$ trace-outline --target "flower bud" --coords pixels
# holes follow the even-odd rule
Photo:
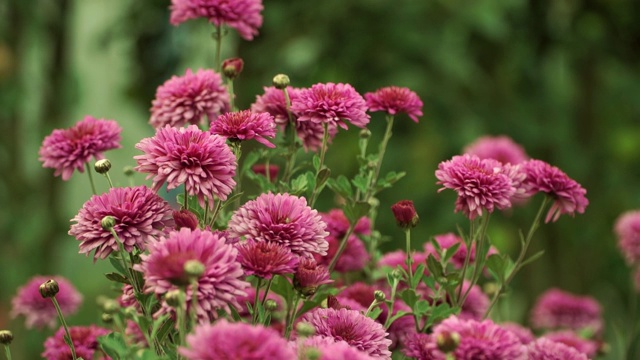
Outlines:
[[[272,82],[274,86],[278,89],[284,89],[290,84],[290,80],[288,76],[284,74],[279,74],[274,77]]]
[[[232,80],[238,77],[242,71],[244,63],[241,58],[231,58],[223,61],[222,66],[222,71],[224,75],[228,78]]]
[[[129,177],[134,175],[135,173],[135,171],[133,167],[131,166],[125,166],[123,169],[125,176]]]
[[[204,265],[200,261],[196,260],[189,260],[184,263],[184,271],[187,276],[193,279],[195,278],[196,279],[203,275],[206,269]]]
[[[102,159],[95,162],[94,167],[95,171],[100,174],[106,174],[111,168],[111,162],[107,159]]]
[[[322,358],[322,351],[317,348],[313,347],[309,347],[304,350],[304,357],[302,357],[306,360],[318,360]]]
[[[184,227],[194,230],[198,228],[199,222],[197,216],[193,213],[185,209],[177,211],[173,211],[172,215],[176,226],[176,231]]]
[[[102,218],[101,222],[101,226],[103,230],[109,231],[113,229],[116,224],[116,219],[112,216],[106,216]]]
[[[7,345],[8,345],[12,342],[13,338],[13,335],[11,331],[7,330],[0,330],[0,344]]]
[[[101,316],[101,320],[106,324],[111,324],[114,320],[113,315],[108,313],[103,313]]]
[[[397,268],[393,270],[392,269],[391,275],[394,279],[399,280],[403,278],[403,274],[401,270]]]
[[[296,326],[296,330],[299,336],[306,337],[313,336],[315,333],[315,327],[307,322],[301,321],[303,322],[299,322]]]
[[[120,307],[118,302],[112,299],[106,299],[101,305],[101,306],[103,310],[106,314],[113,314],[117,312]]]
[[[369,129],[365,128],[364,128],[360,131],[359,136],[362,139],[367,139],[371,137],[371,131]]]
[[[59,286],[56,280],[52,279],[50,279],[40,285],[39,290],[40,293],[43,298],[48,298],[55,297],[55,296],[59,291]]]
[[[265,311],[266,310],[272,312],[277,310],[278,306],[277,302],[275,300],[271,299],[267,299],[264,304]]]
[[[180,307],[184,303],[186,298],[184,292],[178,289],[168,291],[164,296],[164,299],[168,305],[174,308]]]
[[[393,205],[392,205],[391,209],[395,217],[398,226],[404,229],[409,229],[414,227],[417,225],[419,218],[416,212],[413,202],[409,200],[402,200]]]
[[[439,350],[445,353],[450,353],[454,351],[458,346],[460,342],[460,335],[456,332],[445,332],[447,331],[436,334],[436,343]]]
[[[134,318],[138,315],[138,311],[137,310],[134,306],[130,306],[130,307],[125,308],[123,314],[124,312],[125,317],[130,318]]]
[[[383,302],[386,300],[386,296],[384,292],[380,290],[376,290],[374,293],[374,297],[377,302]]]

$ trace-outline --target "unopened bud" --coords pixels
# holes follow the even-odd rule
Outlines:
[[[108,313],[104,313],[101,315],[101,319],[105,324],[109,324],[113,322],[114,320],[113,315]]]
[[[374,293],[374,297],[377,302],[383,302],[386,300],[386,296],[384,292],[380,290],[376,290]]]
[[[284,74],[279,74],[274,77],[272,82],[274,86],[278,89],[284,89],[290,84],[290,80],[288,76]]]
[[[117,312],[120,307],[118,302],[112,299],[107,299],[101,304],[103,311],[108,314],[113,314]]]
[[[272,312],[277,310],[278,306],[277,302],[275,300],[271,299],[267,299],[264,304],[265,311],[266,310]]]
[[[493,297],[499,289],[498,285],[494,282],[489,282],[483,285],[483,292],[490,297]]]
[[[436,343],[439,350],[445,353],[450,353],[454,351],[458,346],[460,342],[460,335],[456,332],[448,332],[444,331],[437,334],[436,337]]]
[[[135,171],[133,167],[131,166],[125,166],[123,169],[125,176],[129,177],[134,175],[135,173]]]
[[[371,137],[371,131],[369,129],[365,128],[364,128],[360,131],[359,136],[362,139],[367,139]]]
[[[193,213],[185,209],[180,210],[172,211],[172,215],[177,229],[178,230],[184,227],[194,230],[198,228],[199,222],[197,216]]]
[[[313,336],[315,333],[315,327],[307,322],[302,321],[304,322],[299,322],[296,326],[296,330],[299,336],[306,337]]]
[[[95,162],[94,167],[95,171],[100,174],[106,174],[111,168],[111,162],[107,159],[102,159]]]
[[[394,279],[399,280],[403,278],[403,273],[400,269],[396,268],[397,269],[392,270],[391,275]]]
[[[224,60],[222,64],[222,71],[225,76],[230,79],[235,79],[242,72],[244,64],[243,60],[240,58],[229,58],[231,59]]]
[[[206,269],[204,264],[197,260],[189,260],[184,263],[184,270],[185,274],[191,278],[196,278],[196,279],[203,275]]]
[[[419,218],[416,212],[413,202],[410,200],[402,200],[391,206],[392,211],[396,220],[398,226],[404,229],[409,229],[414,227],[417,225]]]
[[[7,345],[8,345],[12,342],[13,338],[13,335],[11,331],[7,330],[0,330],[0,344]]]
[[[58,283],[54,279],[50,279],[40,285],[39,290],[40,293],[43,298],[48,298],[55,297],[55,296],[59,291],[59,287]]]
[[[125,308],[123,314],[124,312],[125,317],[130,318],[135,318],[138,314],[138,312],[134,306],[130,306],[130,307]]]
[[[321,359],[322,355],[322,352],[317,348],[313,347],[309,347],[304,350],[304,359],[307,360],[317,360]]]
[[[103,230],[109,231],[113,229],[116,224],[116,219],[112,216],[106,216],[102,218],[101,222],[101,226]]]
[[[164,297],[164,299],[168,305],[174,308],[180,307],[185,301],[185,295],[183,291],[176,289],[175,290],[171,290],[166,293]]]

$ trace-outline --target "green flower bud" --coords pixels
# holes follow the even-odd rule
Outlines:
[[[135,173],[135,171],[133,167],[131,166],[125,166],[123,170],[125,176],[129,177],[134,175]]]
[[[13,335],[11,331],[7,330],[0,330],[0,344],[7,345],[8,345],[12,342],[13,338]]]
[[[436,343],[439,350],[445,353],[451,353],[456,350],[461,340],[460,335],[456,332],[442,332],[437,334],[436,339]]]
[[[111,168],[111,162],[107,159],[102,159],[95,162],[94,167],[95,171],[100,174],[106,174]]]
[[[284,74],[279,74],[274,77],[272,82],[274,86],[278,89],[284,89],[290,84],[290,80],[288,76]]]
[[[371,131],[369,129],[365,128],[364,128],[360,131],[359,136],[362,139],[367,139],[371,137]]]
[[[113,314],[117,312],[120,307],[117,301],[116,301],[112,299],[107,299],[101,304],[103,311],[108,314]]]
[[[55,296],[59,291],[59,286],[56,280],[51,279],[49,280],[48,280],[39,287],[39,291],[42,297],[45,298],[50,298],[55,297]]]
[[[384,292],[380,290],[376,290],[374,293],[374,297],[377,302],[383,302],[386,300],[386,296]]]
[[[277,302],[275,300],[271,299],[267,299],[265,302],[264,306],[266,310],[272,312],[276,310],[277,310],[278,306]]]
[[[105,324],[109,324],[113,322],[114,320],[113,316],[112,314],[104,313],[101,315],[101,319]]]
[[[309,337],[314,335],[315,333],[315,327],[312,325],[306,322],[299,322],[296,326],[296,330],[299,336],[304,337]]]
[[[198,278],[203,275],[206,269],[204,265],[200,261],[196,260],[187,260],[184,265],[184,269],[185,273],[188,277],[197,279]]]
[[[181,306],[184,304],[186,296],[185,295],[183,291],[179,290],[175,289],[177,290],[171,290],[167,292],[164,296],[164,299],[168,305],[174,308]]]
[[[112,216],[106,216],[102,218],[101,222],[101,226],[103,230],[109,231],[113,229],[116,224],[116,219]]]

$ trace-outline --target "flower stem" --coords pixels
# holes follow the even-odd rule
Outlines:
[[[110,188],[114,188],[113,183],[110,176],[108,172],[104,174],[108,181]]]
[[[216,43],[215,52],[215,68],[217,72],[221,72],[221,54],[222,32],[222,25],[215,25],[215,30],[213,34],[213,37]]]
[[[263,297],[261,303],[264,308],[265,302],[266,302],[268,293],[270,290],[273,280],[274,277],[272,276],[267,283]]]
[[[87,173],[89,178],[92,191],[94,195],[97,195],[97,193],[91,169],[91,167],[87,161],[86,165]]]
[[[187,186],[186,182],[184,185],[183,202],[182,209],[185,210],[189,210],[188,200],[189,200],[188,196]]]
[[[406,251],[407,257],[406,261],[408,269],[409,282],[409,286],[413,289],[413,268],[412,270],[413,260],[411,250],[411,233],[410,228],[406,228],[408,229],[405,229]]]
[[[197,326],[198,318],[197,314],[198,296],[198,286],[199,284],[197,279],[193,279],[191,282],[191,306],[190,317],[191,325],[190,329],[192,330]]]
[[[296,142],[296,127],[295,120],[291,111],[291,102],[289,94],[286,88],[282,89],[285,97],[286,108],[288,116],[289,121],[285,133],[287,138],[288,150],[286,155],[286,159],[285,170],[282,179],[284,183],[287,183],[293,174],[293,170],[295,166],[297,149]]]
[[[297,312],[297,309],[300,298],[300,295],[296,294],[295,297],[292,308],[290,310],[290,314],[288,311],[287,316],[285,331],[285,336],[284,334],[285,339],[289,340],[293,326],[293,322],[295,321],[295,316]]]
[[[316,182],[319,176],[321,170],[323,170],[325,157],[326,155],[328,140],[329,137],[328,124],[324,123],[323,126],[323,137],[318,168],[317,167],[316,173]],[[310,200],[310,204],[309,206],[313,208],[315,202],[318,196],[324,187],[324,183],[319,185],[317,183],[314,187]]]
[[[59,304],[56,299],[54,295],[51,299],[53,303],[61,323],[65,331],[65,341],[69,347],[70,348],[73,360],[76,360],[77,358],[76,352],[68,327],[61,310]]]
[[[353,232],[357,222],[357,220],[356,219],[356,223],[350,224],[348,229],[339,246],[339,247],[331,261],[328,267],[328,273],[332,273],[337,263],[337,262],[344,251],[348,242],[349,237],[351,236]]]
[[[229,94],[230,111],[236,111],[235,104],[234,84],[234,83],[233,79],[229,78],[228,79],[227,86],[227,90]]]
[[[9,345],[4,345],[5,351],[5,353],[7,360],[12,360],[11,353]]]
[[[258,313],[259,294],[259,290],[261,286],[263,278],[258,277],[257,279],[256,286],[256,290],[254,300],[252,319],[252,324],[254,325],[257,323],[258,319],[259,311]]]
[[[185,344],[185,339],[187,331],[187,321],[186,306],[187,308],[186,302],[182,302],[181,306],[176,307],[176,314],[178,325],[178,342],[177,346],[181,346]],[[177,358],[178,360],[183,359],[178,353]],[[186,290],[185,293],[186,295]]]
[[[394,121],[394,115],[387,115],[386,119],[387,121],[387,126],[382,140],[379,146],[378,158],[376,164],[373,176],[371,179],[369,186],[365,195],[364,201],[367,202],[375,193],[376,184],[380,173],[381,167],[388,143],[392,135],[392,129]]]
[[[488,239],[486,239],[486,233],[488,226],[490,218],[490,214],[488,213],[482,217],[480,226],[479,235],[475,242],[476,244],[474,251],[476,255],[475,258],[475,262],[470,282],[468,287],[461,299],[459,298],[458,306],[462,307],[472,288],[478,281],[482,271],[486,262],[486,254],[483,250]],[[463,282],[460,282],[460,290],[462,290]],[[478,256],[478,252],[484,255],[482,257]],[[471,254],[472,247],[467,250]]]

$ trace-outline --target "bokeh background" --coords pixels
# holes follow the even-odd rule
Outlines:
[[[482,135],[507,135],[524,146],[529,155],[558,166],[587,189],[590,203],[585,214],[544,226],[537,232],[531,252],[545,248],[545,256],[523,270],[496,316],[527,324],[529,308],[541,292],[551,287],[593,296],[602,303],[607,321],[605,336],[611,351],[602,359],[622,359],[629,326],[637,320],[629,270],[620,255],[611,229],[618,214],[640,206],[640,2],[633,0],[344,0],[306,1],[264,0],[264,24],[254,42],[243,41],[231,30],[223,47],[223,58],[240,55],[245,61],[245,70],[235,84],[239,108],[248,108],[276,73],[287,73],[296,87],[307,87],[318,82],[350,82],[361,94],[388,85],[406,86],[417,92],[424,102],[424,116],[418,125],[406,117],[397,119],[383,171],[407,171],[407,176],[392,189],[380,194],[379,229],[390,240],[383,245],[387,249],[401,248],[402,238],[388,209],[394,202],[408,198],[415,202],[421,221],[413,234],[417,247],[433,235],[467,227],[465,217],[453,212],[453,192],[438,193],[434,173],[438,163],[460,153],[464,146]],[[169,24],[169,0],[1,0],[0,11],[0,328],[14,331],[14,358],[37,358],[50,331],[25,331],[22,320],[9,318],[11,299],[17,288],[35,274],[59,274],[69,278],[86,297],[80,313],[68,319],[71,324],[89,324],[100,318],[94,303],[97,295],[110,294],[108,281],[102,277],[109,265],[77,254],[77,241],[68,235],[69,221],[92,194],[85,174],[76,173],[68,183],[53,177],[51,169],[42,169],[37,153],[43,138],[54,129],[70,126],[87,115],[117,120],[123,128],[123,148],[107,154],[114,165],[111,176],[118,185],[128,185],[120,169],[133,164],[134,144],[153,133],[147,122],[156,87],[171,76],[184,74],[185,68],[213,67],[214,47],[211,27],[205,20],[193,21],[174,27]],[[537,197],[528,206],[493,216],[490,235],[497,247],[515,254],[518,250],[518,229],[527,229],[541,200]],[[339,133],[327,155],[334,174],[354,175],[357,129]],[[373,114],[370,128],[375,139],[381,138],[384,125],[382,114]],[[328,189],[319,210],[325,211],[332,206]],[[631,351],[628,360],[640,356]]]

